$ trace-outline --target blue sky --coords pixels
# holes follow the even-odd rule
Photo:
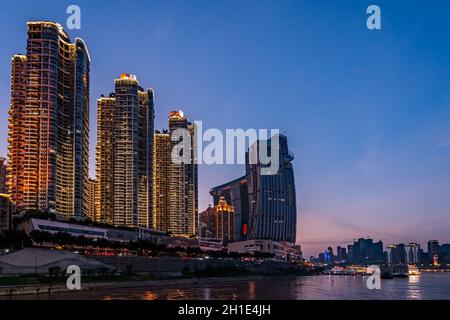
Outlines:
[[[450,5],[449,1],[399,1],[258,0],[101,1],[22,1],[19,8],[16,1],[2,0],[0,7],[0,56],[2,76],[0,80],[0,155],[6,155],[7,112],[9,105],[10,57],[16,53],[24,53],[26,44],[26,21],[31,20],[51,20],[65,24],[67,5],[78,4],[82,11],[82,29],[69,32],[72,37],[83,37],[91,53],[91,175],[95,174],[96,98],[113,90],[113,81],[121,72],[136,74],[144,87],[153,87],[156,92],[156,126],[160,129],[166,127],[168,111],[182,109],[191,120],[203,120],[205,128],[278,128],[288,135],[290,147],[296,156],[295,167],[299,206],[299,238],[309,256],[330,245],[346,244],[354,238],[369,236],[389,243],[415,241],[423,244],[431,238],[450,243],[450,51],[448,15]],[[209,188],[242,175],[244,169],[239,166],[202,166],[200,170],[200,197],[202,209],[210,203]],[[377,3],[382,9],[382,31],[369,31],[366,27],[366,7]]]

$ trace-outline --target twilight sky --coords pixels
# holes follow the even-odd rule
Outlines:
[[[346,245],[355,238],[370,236],[386,243],[415,241],[423,245],[431,238],[450,243],[450,26],[448,22],[449,2],[445,0],[426,1],[306,0],[268,0],[90,1],[57,1],[53,0],[25,1],[2,0],[0,6],[0,108],[0,155],[6,156],[7,123],[10,92],[10,59],[13,54],[26,52],[26,22],[30,20],[51,20],[65,25],[67,5],[78,4],[82,11],[82,29],[69,32],[72,37],[83,37],[91,53],[91,175],[95,176],[96,98],[112,91],[115,78],[121,73],[136,74],[143,87],[153,87],[156,92],[156,128],[166,128],[168,111],[182,109],[191,120],[203,120],[205,128],[277,128],[288,135],[290,148],[296,155],[295,168],[298,197],[299,239],[308,257],[329,246]],[[205,209],[210,202],[209,189],[244,174],[242,166],[200,166],[200,209]],[[382,31],[369,31],[366,27],[366,9],[371,4],[378,4],[382,11]]]

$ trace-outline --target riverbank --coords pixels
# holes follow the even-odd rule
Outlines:
[[[190,278],[147,280],[115,279],[114,281],[90,282],[82,282],[81,290],[76,291],[72,291],[68,289],[65,283],[58,282],[49,284],[41,283],[42,284],[6,286],[0,286],[0,297],[10,297],[24,295],[34,295],[75,292],[77,293],[89,291],[115,289],[149,288],[176,286],[216,285],[223,283],[230,284],[234,282],[251,281],[256,281],[266,278],[263,276],[238,276],[234,277],[222,277],[200,278]]]

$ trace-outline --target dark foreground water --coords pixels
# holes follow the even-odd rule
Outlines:
[[[251,300],[255,299],[270,300],[308,300],[317,299],[321,300],[328,299],[380,299],[384,300],[399,299],[403,300],[416,299],[441,299],[450,300],[450,273],[424,273],[420,276],[404,279],[382,280],[382,290],[368,290],[366,286],[366,278],[350,276],[329,276],[295,277],[264,278],[256,280],[243,280],[233,281],[225,280],[221,283],[204,285],[197,284],[172,286],[171,287],[157,286],[151,288],[112,289],[88,292],[66,293],[47,295],[25,296],[17,298],[25,299],[59,300],[63,299],[76,300],[84,299],[95,300],[133,299],[144,300],[154,300],[158,299],[169,300],[208,300],[212,299],[221,300]]]

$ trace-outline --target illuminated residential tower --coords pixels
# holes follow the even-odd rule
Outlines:
[[[175,235],[188,237],[198,234],[198,166],[196,162],[194,148],[195,150],[195,132],[194,125],[190,123],[184,115],[182,111],[175,111],[170,113],[169,118],[169,132],[171,135],[171,150],[173,151],[175,146],[181,143],[172,135],[178,128],[190,133],[190,163],[177,164],[171,158],[169,170],[169,210],[167,220],[167,227],[168,231]]]
[[[96,174],[97,178],[96,191],[97,200],[99,208],[99,216],[95,219],[99,222],[113,225],[114,221],[114,185],[113,181],[114,175],[114,136],[115,132],[114,127],[115,95],[113,93],[108,97],[102,97],[98,100],[97,137],[96,160]]]
[[[199,236],[198,223],[198,179],[197,166],[195,156],[195,134],[194,125],[188,122],[182,111],[175,111],[170,113],[169,118],[169,131],[156,132],[154,139],[154,226],[157,230],[168,232],[176,236],[186,237]],[[171,158],[173,154],[183,138],[177,137],[177,134],[188,137],[189,141],[188,147],[189,157],[189,162],[178,163]],[[183,147],[183,152],[179,151],[180,157],[185,150]]]
[[[85,43],[80,38],[71,43],[70,38],[60,25],[52,22],[28,22],[28,38],[26,55],[17,55],[13,57],[12,83],[12,93],[10,113],[9,141],[9,164],[8,185],[12,200],[20,210],[33,209],[55,212],[60,215],[81,217],[87,214],[86,185],[88,180],[89,126],[89,77],[90,57]]]
[[[17,204],[17,208],[20,212],[24,206],[24,169],[25,147],[25,124],[26,82],[26,71],[27,59],[26,55],[15,55],[12,59],[11,95],[11,103],[9,112],[8,153],[7,183],[8,191],[11,197],[11,201]]]
[[[99,212],[99,205],[98,201],[99,197],[97,195],[97,185],[98,185],[97,181],[93,179],[89,179],[88,183],[87,202],[88,212],[87,216],[93,221],[100,221]]]
[[[102,97],[98,102],[99,110],[99,122],[97,152],[97,175],[100,213],[101,221],[119,226],[138,227],[147,228],[153,226],[153,142],[154,120],[154,93],[152,89],[145,90],[139,86],[139,82],[135,76],[127,74],[122,74],[119,79],[115,79],[115,94],[107,98]]]
[[[166,131],[160,132],[156,130],[154,137],[154,165],[153,172],[154,176],[153,183],[153,212],[154,216],[153,221],[153,227],[158,230],[163,231],[168,231],[169,194],[169,173],[171,158],[171,149],[170,134]]]

